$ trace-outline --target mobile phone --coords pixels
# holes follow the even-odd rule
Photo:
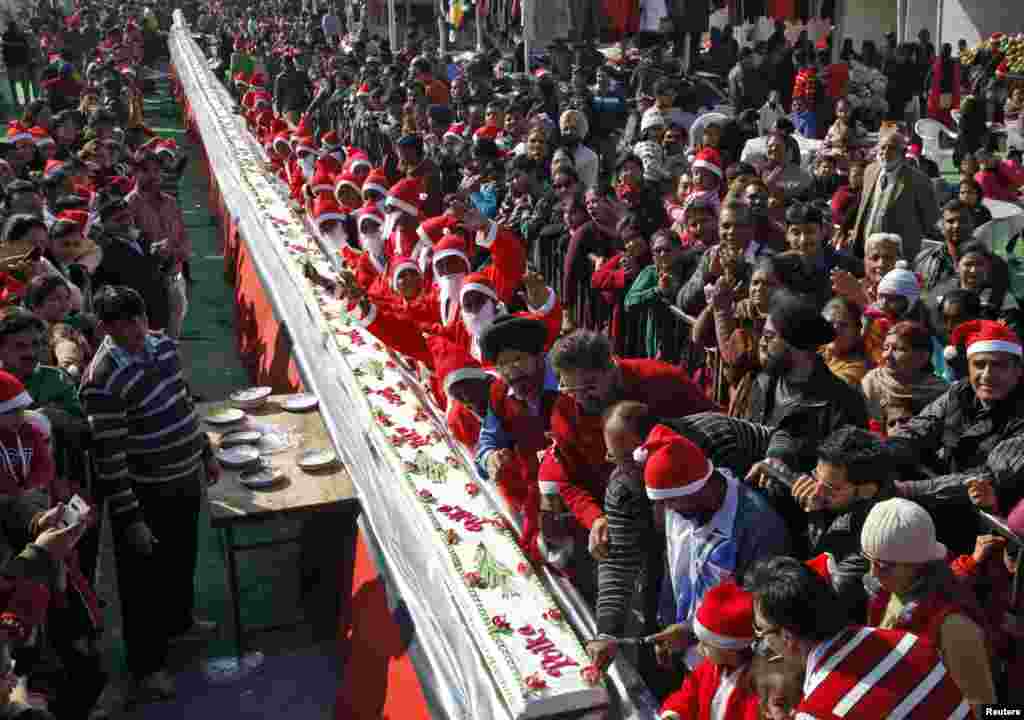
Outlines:
[[[796,480],[800,477],[800,473],[782,469],[770,463],[765,463],[762,467],[766,474],[770,476],[772,480],[781,484],[792,490]]]
[[[70,527],[78,524],[82,519],[90,510],[89,506],[80,495],[76,494],[66,503],[61,520],[63,527]]]

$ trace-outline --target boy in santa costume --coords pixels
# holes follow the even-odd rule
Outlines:
[[[659,716],[660,720],[758,720],[758,697],[751,689],[748,676],[753,655],[752,647],[755,637],[753,623],[753,597],[731,581],[726,581],[708,591],[701,602],[694,620],[694,628],[704,660],[685,679],[681,687],[665,700]]]
[[[418,178],[403,178],[394,184],[389,190],[385,200],[386,214],[383,232],[385,239],[385,255],[389,258],[398,255],[416,258],[421,250],[421,240],[416,231],[422,211],[421,206],[425,196],[423,182]]]
[[[25,412],[34,402],[19,379],[11,373],[0,370],[0,496],[16,496],[33,489],[40,489],[53,494],[56,471],[49,444],[49,434],[40,422],[34,422]]]
[[[490,389],[496,377],[482,368],[480,364],[456,345],[442,337],[432,336],[426,340],[433,359],[435,376],[441,386],[442,397],[438,398],[442,405],[447,401],[446,422],[454,437],[471,453],[475,453],[482,422],[487,413]]]

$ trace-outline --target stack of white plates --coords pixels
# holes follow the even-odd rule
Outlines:
[[[244,409],[255,409],[260,407],[266,403],[268,398],[272,392],[272,388],[264,386],[260,386],[236,391],[229,395],[230,402],[237,407]]]

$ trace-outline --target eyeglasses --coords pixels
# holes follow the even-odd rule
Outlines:
[[[505,362],[501,364],[496,364],[495,367],[498,371],[500,373],[504,374],[515,369],[520,369],[531,360],[531,356],[525,355]]]
[[[868,562],[870,566],[875,567],[880,572],[886,573],[894,569],[899,564],[897,563],[887,562],[873,558],[862,551],[860,554],[862,558]]]

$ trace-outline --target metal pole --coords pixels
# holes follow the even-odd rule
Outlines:
[[[439,0],[438,7],[438,15],[439,49],[439,53],[446,66],[447,63],[445,59],[447,51],[447,31],[446,20],[443,1]],[[447,77],[444,78],[447,82]]]
[[[396,14],[396,0],[388,0],[388,20],[389,42],[392,53],[397,53],[398,49],[397,21]]]
[[[476,46],[477,52],[483,52],[483,19],[481,11],[481,4],[480,0],[477,0],[475,4]]]
[[[403,29],[403,45],[408,41],[409,35],[413,26],[411,12],[411,0],[405,0],[405,12],[404,19],[405,23]]]
[[[528,76],[531,72],[530,65],[530,49],[533,20],[533,0],[521,0],[521,11],[522,15],[523,31],[522,35],[523,39],[524,65],[525,72]]]

